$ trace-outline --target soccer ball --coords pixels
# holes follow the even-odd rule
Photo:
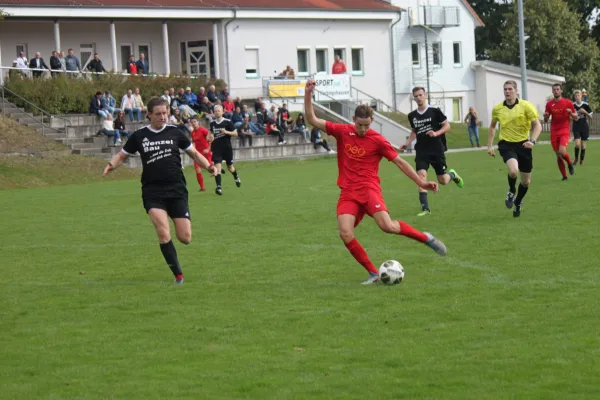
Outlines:
[[[383,263],[380,267],[379,271],[379,275],[382,282],[387,285],[393,285],[401,283],[404,277],[404,270],[402,266],[398,261],[394,260],[388,260]]]

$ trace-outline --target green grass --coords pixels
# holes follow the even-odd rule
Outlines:
[[[376,265],[390,258],[403,262],[407,277],[399,287],[360,286],[367,274],[349,255],[336,234],[335,207],[337,196],[335,159],[238,165],[243,187],[235,188],[230,174],[224,176],[224,196],[197,192],[191,169],[187,169],[195,239],[191,246],[176,245],[187,278],[184,287],[174,287],[141,204],[139,182],[132,180],[43,188],[0,191],[0,314],[0,391],[2,399],[506,399],[591,399],[599,396],[600,356],[600,272],[597,253],[600,191],[595,163],[599,145],[590,142],[587,164],[566,182],[561,182],[550,146],[536,146],[533,182],[520,219],[514,219],[503,203],[507,185],[504,165],[484,152],[448,153],[449,166],[458,170],[467,182],[464,189],[448,186],[429,199],[434,213],[427,218],[416,218],[419,207],[416,187],[388,163],[382,163],[382,186],[391,215],[437,235],[448,245],[449,255],[443,259],[424,246],[408,239],[381,233],[369,217],[357,228],[357,236]]]

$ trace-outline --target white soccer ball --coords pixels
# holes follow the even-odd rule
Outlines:
[[[398,261],[394,260],[388,260],[383,263],[380,267],[379,271],[379,275],[382,282],[387,285],[393,285],[401,283],[404,277],[404,270],[402,265]]]

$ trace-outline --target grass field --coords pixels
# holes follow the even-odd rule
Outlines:
[[[360,286],[367,274],[349,255],[336,234],[336,165],[334,159],[238,165],[243,186],[237,190],[230,175],[224,176],[224,196],[198,192],[191,168],[187,171],[195,237],[191,246],[176,245],[186,277],[185,286],[174,286],[142,206],[138,180],[111,180],[79,185],[0,191],[0,314],[0,399],[537,399],[591,399],[600,397],[600,313],[600,272],[596,247],[599,240],[597,143],[590,143],[587,162],[569,181],[562,183],[549,145],[536,146],[533,183],[518,220],[504,206],[506,175],[501,159],[491,159],[484,151],[448,154],[449,166],[458,170],[467,182],[464,189],[448,186],[429,199],[434,214],[420,219],[416,187],[388,163],[382,163],[382,185],[391,214],[440,237],[450,249],[445,259],[407,238],[382,234],[368,217],[356,232],[375,264],[394,258],[403,263],[407,277],[400,286]]]

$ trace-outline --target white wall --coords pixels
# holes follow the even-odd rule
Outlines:
[[[228,26],[229,82],[231,92],[242,97],[254,97],[262,94],[262,80],[246,78],[245,69],[245,46],[259,46],[259,75],[270,76],[278,74],[289,64],[298,73],[297,46],[309,48],[310,73],[316,73],[316,47],[326,46],[328,50],[327,68],[330,72],[333,61],[334,47],[341,46],[345,47],[347,69],[351,70],[351,47],[363,46],[364,76],[352,76],[351,82],[353,86],[391,105],[392,99],[392,77],[389,28],[391,21],[379,21],[357,20],[348,21],[272,20],[235,20]]]

